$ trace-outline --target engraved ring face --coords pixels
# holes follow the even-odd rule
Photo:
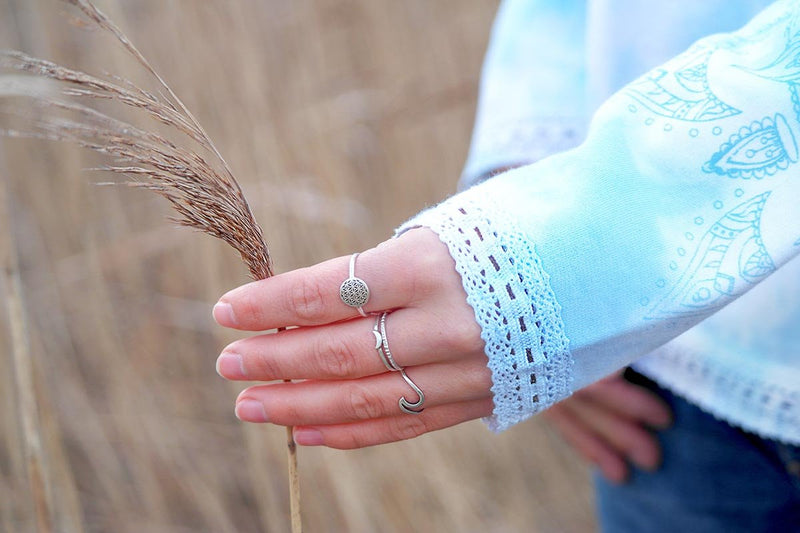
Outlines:
[[[343,282],[340,287],[340,297],[343,303],[351,307],[357,308],[361,307],[367,303],[370,295],[368,286],[362,279],[355,277],[350,277]]]

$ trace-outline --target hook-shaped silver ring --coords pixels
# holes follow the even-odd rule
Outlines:
[[[384,312],[377,316],[373,328],[373,332],[375,339],[375,348],[385,367],[390,371],[400,372],[403,379],[414,391],[418,396],[418,400],[412,403],[407,400],[405,396],[401,397],[398,402],[400,410],[408,414],[420,414],[424,409],[422,407],[425,401],[425,396],[423,392],[408,376],[403,368],[394,360],[389,346],[386,329],[386,318],[390,312]]]
[[[402,411],[408,414],[419,414],[424,410],[423,405],[425,401],[425,397],[423,392],[407,375],[404,369],[400,369],[401,375],[406,382],[417,394],[419,398],[416,402],[412,403],[408,402],[404,396],[399,399],[399,406]]]

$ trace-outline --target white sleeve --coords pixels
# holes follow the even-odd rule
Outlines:
[[[459,183],[459,189],[465,189],[486,178],[499,169],[531,163],[550,155],[574,147],[583,139],[590,114],[585,108],[585,70],[586,0],[505,0],[501,5],[493,25],[491,39],[482,70],[479,101],[469,156]]]
[[[505,429],[670,340],[749,290],[800,250],[800,213],[795,207],[800,194],[799,152],[800,124],[800,4],[788,0],[775,3],[740,31],[712,36],[623,88],[603,105],[594,117],[586,141],[578,148],[504,174],[457,195],[409,220],[398,231],[421,225],[432,228],[448,246],[480,326],[493,376],[494,414],[487,422],[494,431]]]

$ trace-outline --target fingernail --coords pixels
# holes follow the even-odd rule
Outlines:
[[[242,379],[246,378],[245,370],[243,362],[242,356],[237,353],[231,352],[223,352],[218,358],[216,362],[216,370],[219,375],[227,379]]]
[[[268,419],[262,403],[258,401],[249,399],[245,399],[240,401],[236,404],[235,413],[240,420],[248,422],[268,422]]]
[[[320,431],[312,428],[295,428],[293,432],[294,439],[297,444],[304,446],[318,446],[323,444],[323,436]]]
[[[227,327],[234,327],[237,325],[236,318],[231,305],[226,302],[219,302],[214,306],[212,314],[216,322],[221,325]]]

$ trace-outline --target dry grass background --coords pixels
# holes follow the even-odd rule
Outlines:
[[[0,175],[9,197],[10,223],[0,231],[0,245],[19,254],[48,479],[56,532],[245,532],[289,530],[283,430],[275,427],[242,425],[231,411],[239,387],[225,382],[214,373],[215,356],[232,337],[212,322],[209,308],[222,292],[247,280],[237,256],[223,244],[165,223],[168,204],[150,193],[91,185],[109,177],[82,171],[100,162],[94,155],[54,143],[0,139]],[[496,0],[225,0],[97,0],[98,5],[120,25],[198,117],[235,171],[263,228],[279,272],[371,246],[389,236],[394,226],[421,208],[450,194],[467,152],[480,68]],[[540,421],[531,421],[496,437],[477,422],[403,443],[350,452],[304,448],[299,455],[306,531],[489,531],[580,532],[594,529],[587,471]],[[0,0],[0,48],[15,48],[91,72],[111,71],[140,81],[141,71],[107,36],[68,24],[70,9],[57,0]],[[13,376],[8,318],[4,307],[0,313],[0,532],[25,532],[35,527]]]

